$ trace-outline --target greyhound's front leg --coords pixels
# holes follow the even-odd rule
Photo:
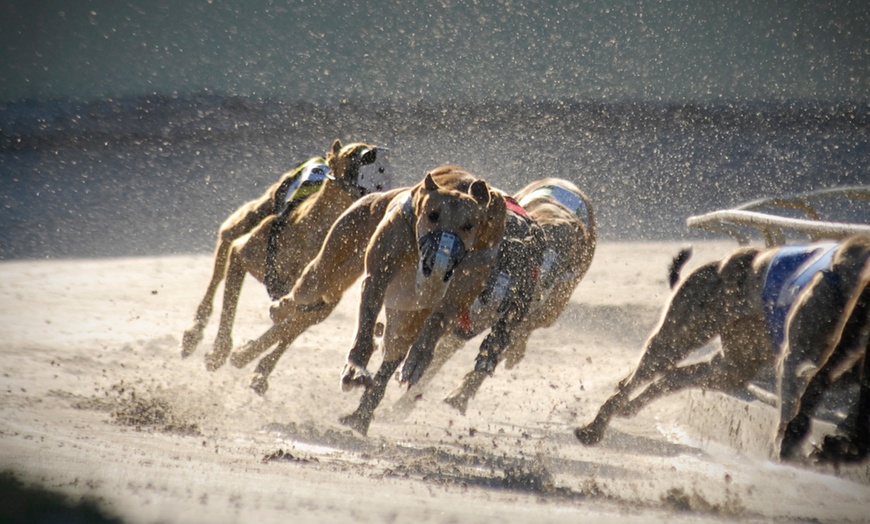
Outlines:
[[[469,310],[474,300],[482,291],[494,259],[494,253],[476,251],[468,254],[457,269],[444,297],[439,305],[427,319],[407,354],[400,375],[400,382],[412,386],[420,380],[432,360],[436,346],[448,327],[458,320],[460,314]]]
[[[375,410],[383,398],[387,386],[392,375],[401,363],[401,359],[393,361],[384,361],[375,376],[365,390],[358,407],[353,413],[340,418],[340,423],[350,427],[364,436],[366,435],[374,414]]]
[[[359,386],[371,387],[373,379],[366,367],[374,351],[374,338],[377,316],[383,304],[389,277],[384,271],[378,271],[366,276],[362,284],[357,330],[353,344],[348,353],[347,360],[341,375],[341,386],[343,391],[348,391]]]
[[[837,429],[840,434],[825,436],[821,446],[813,454],[813,458],[820,462],[827,462],[837,464],[843,462],[858,462],[864,460],[870,453],[870,356],[867,355],[867,351],[870,347],[870,342],[864,340],[864,346],[863,364],[857,364],[862,367],[859,379],[859,390],[857,402],[853,405],[844,421],[837,425]]]
[[[412,386],[420,380],[433,358],[435,347],[445,330],[447,321],[443,312],[435,311],[427,318],[416,341],[409,351],[399,376],[400,383]]]

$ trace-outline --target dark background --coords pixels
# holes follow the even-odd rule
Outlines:
[[[451,0],[409,2],[378,0],[354,3],[340,0],[246,1],[192,0],[188,2],[96,0],[19,0],[0,4],[0,101],[71,96],[86,99],[153,94],[185,95],[198,92],[315,101],[346,97],[373,100],[503,100],[518,97],[620,101],[706,102],[724,99],[782,99],[867,100],[870,89],[870,4],[863,0],[736,0],[729,2],[590,0],[580,2]]]
[[[370,141],[390,148],[400,184],[412,184],[436,164],[457,163],[510,192],[546,175],[574,180],[596,203],[602,239],[691,239],[702,235],[685,229],[685,217],[758,198],[843,185],[870,184],[870,19],[866,2],[739,2],[709,7],[691,2],[581,2],[553,7],[544,2],[375,2],[346,6],[339,2],[201,2],[9,2],[0,4],[0,259],[205,252],[212,248],[217,227],[227,214],[303,159],[324,153],[333,139]],[[830,216],[870,223],[868,202],[842,202],[826,210]]]

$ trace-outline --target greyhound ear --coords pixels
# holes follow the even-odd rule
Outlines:
[[[336,156],[339,154],[343,146],[342,145],[340,141],[340,139],[337,139],[333,142],[332,147],[332,154]]]
[[[469,193],[479,205],[486,206],[490,200],[490,191],[485,181],[481,180],[475,180],[469,188]]]
[[[439,187],[432,176],[431,173],[427,173],[424,179],[424,186],[427,191],[435,191],[439,189]]]
[[[489,203],[486,208],[485,221],[487,227],[481,228],[475,244],[476,248],[482,249],[486,249],[497,245],[504,233],[507,212],[504,198],[498,191],[487,192],[489,199]]]

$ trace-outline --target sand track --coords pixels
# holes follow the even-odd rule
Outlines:
[[[130,522],[347,521],[491,522],[496,519],[514,522],[601,521],[639,522],[804,520],[866,521],[870,489],[866,466],[833,469],[778,465],[765,458],[772,413],[767,406],[700,392],[682,393],[652,404],[633,419],[617,419],[600,445],[589,449],[577,444],[570,430],[589,419],[619,379],[629,371],[667,293],[665,269],[677,243],[603,243],[591,269],[556,326],[533,335],[527,357],[513,370],[498,369],[462,416],[441,401],[473,363],[477,339],[447,363],[408,416],[389,416],[402,391],[392,384],[366,438],[358,436],[337,423],[338,416],[354,410],[359,395],[339,392],[338,375],[352,332],[357,290],[350,292],[331,318],[303,335],[283,357],[262,399],[248,388],[251,369],[224,368],[208,374],[202,360],[215,333],[215,318],[201,349],[182,361],[177,343],[204,288],[210,264],[207,256],[12,262],[0,263],[0,466],[25,483],[76,501],[86,496],[108,514]],[[243,290],[235,335],[237,345],[269,326],[266,293],[250,279]],[[694,264],[732,248],[725,242],[697,245]]]

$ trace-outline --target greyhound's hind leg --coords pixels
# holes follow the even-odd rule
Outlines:
[[[650,384],[646,389],[626,404],[618,411],[617,415],[626,418],[635,416],[647,405],[657,399],[683,389],[699,387],[728,391],[734,389],[724,384],[730,384],[734,381],[721,379],[722,375],[716,373],[719,358],[718,354],[712,362],[706,362],[675,368],[664,376]]]
[[[627,400],[633,388],[628,387],[630,384],[627,379],[620,383],[615,393],[605,401],[599,410],[595,418],[592,422],[581,428],[576,428],[574,432],[576,438],[585,445],[593,445],[599,443],[603,436],[605,430],[611,419],[622,407]]]
[[[635,390],[652,379],[659,373],[665,373],[674,366],[658,352],[648,347],[642,356],[638,365],[635,370],[618,384],[616,392],[608,398],[600,408],[594,420],[582,428],[575,429],[575,437],[585,445],[595,445],[603,438],[604,432],[613,416],[620,412],[628,401]]]
[[[182,340],[182,357],[186,358],[194,352],[202,340],[205,327],[212,313],[215,294],[220,282],[225,278],[227,258],[231,243],[221,239],[216,247],[212,275],[205,294],[198,307],[195,316],[193,325],[184,332]]]
[[[274,323],[265,333],[255,340],[249,341],[237,350],[232,352],[230,356],[230,363],[237,368],[241,368],[245,366],[271,347],[281,340],[280,326]]]
[[[278,346],[270,353],[261,359],[252,377],[250,387],[261,396],[268,390],[268,378],[276,366],[278,361],[290,345],[309,327],[320,322],[329,316],[336,304],[331,304],[328,308],[312,312],[301,313],[285,322],[274,325],[259,339],[242,348],[241,352],[235,353],[231,358],[234,365],[240,364],[244,365],[277,342]]]
[[[442,338],[438,344],[432,361],[420,380],[412,386],[393,404],[390,415],[390,419],[394,421],[398,421],[403,419],[409,415],[414,408],[417,400],[421,397],[434,377],[443,366],[455,353],[459,349],[464,346],[465,340],[460,337],[451,334]]]
[[[281,340],[275,349],[260,361],[252,377],[250,386],[258,395],[263,396],[269,387],[268,378],[276,366],[277,362],[289,346],[291,342],[287,340]]]

